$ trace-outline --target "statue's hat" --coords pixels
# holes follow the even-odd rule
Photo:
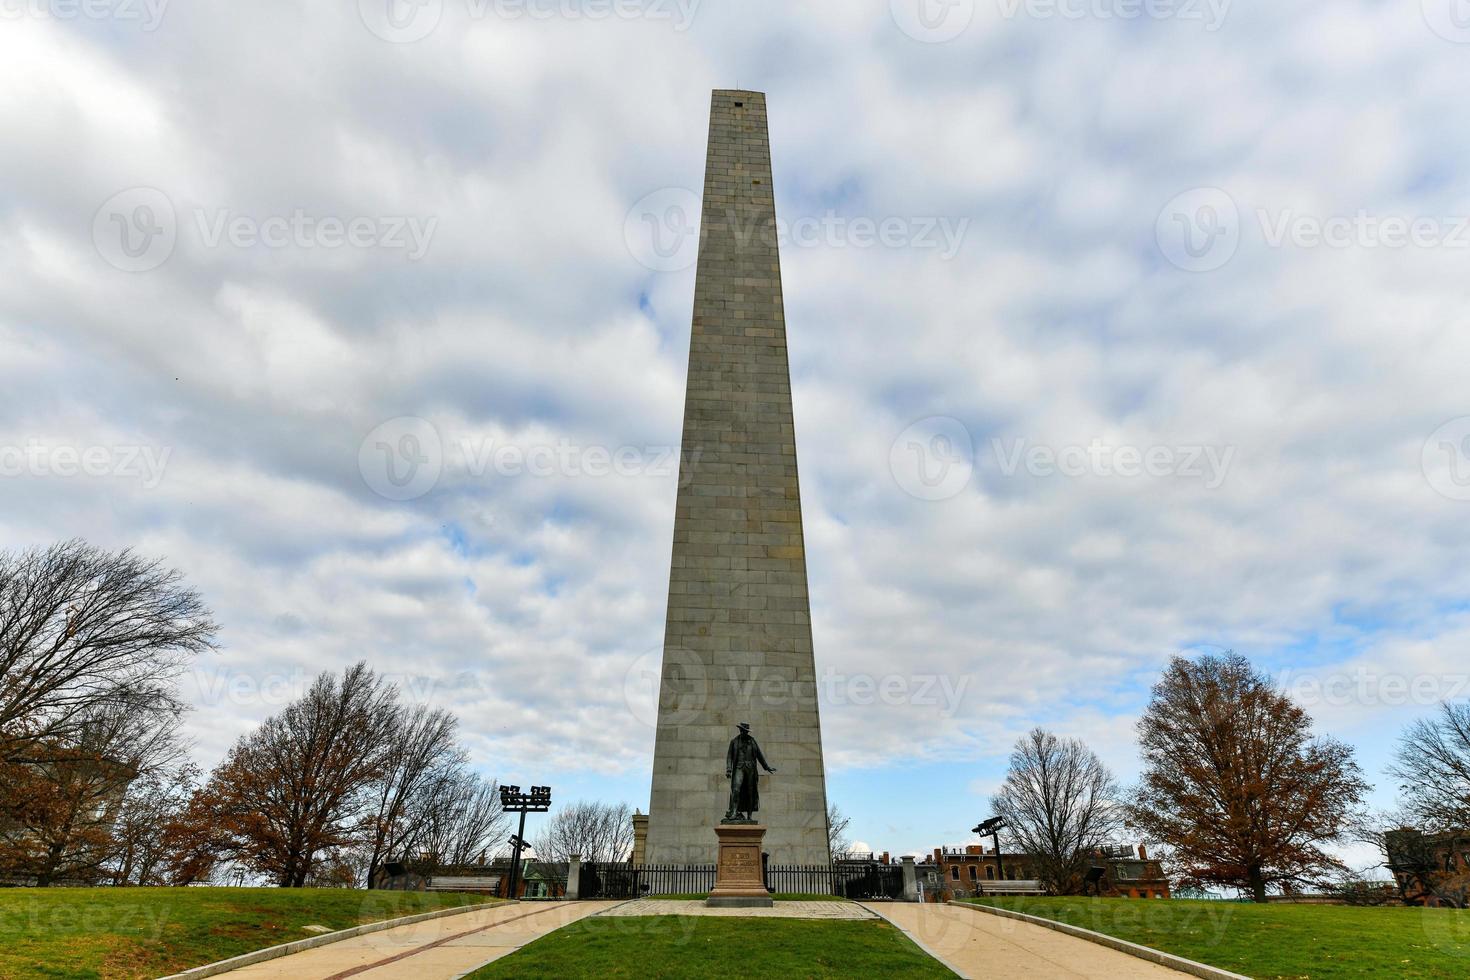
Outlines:
[[[746,732],[750,732],[750,727],[749,723],[741,722],[737,726],[741,731]]]

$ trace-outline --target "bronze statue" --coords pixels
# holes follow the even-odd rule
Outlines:
[[[743,722],[738,725],[739,733],[729,744],[726,760],[726,776],[731,782],[729,806],[722,823],[755,823],[751,815],[759,809],[758,778],[757,764],[773,775],[777,770],[767,763],[756,740],[751,736],[749,724]]]

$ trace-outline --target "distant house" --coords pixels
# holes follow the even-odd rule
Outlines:
[[[1171,897],[1170,883],[1164,875],[1161,863],[1148,857],[1146,847],[1140,843],[1136,850],[1131,846],[1105,847],[1097,855],[1093,866],[1104,868],[1100,883],[1100,894],[1107,897],[1145,898],[1166,899]]]
[[[541,899],[558,898],[565,896],[568,866],[565,862],[545,862],[525,858],[517,876],[516,899]],[[500,897],[508,897],[503,893],[509,887],[510,859],[498,859],[491,862],[486,873],[500,877]]]

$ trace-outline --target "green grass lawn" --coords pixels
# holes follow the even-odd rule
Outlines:
[[[953,978],[953,974],[884,921],[820,921],[793,919],[674,916],[598,917],[584,919],[552,933],[470,975],[472,979],[542,977],[655,978],[708,978],[722,980],[852,977]]]
[[[330,889],[168,888],[0,888],[0,978],[65,978],[71,980],[152,978],[281,943],[313,936],[302,927],[316,924],[333,930],[404,915],[487,901],[483,895],[362,891]]]
[[[1079,926],[1257,978],[1457,978],[1470,977],[1470,911],[1392,907],[1373,908],[1277,904],[1263,905],[1218,901],[1096,899],[1083,898],[988,898],[972,900]]]

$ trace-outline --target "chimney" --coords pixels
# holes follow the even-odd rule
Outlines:
[[[968,855],[980,855],[984,853],[983,845],[967,845],[965,853]]]
[[[1148,857],[1145,844],[1140,843],[1138,850],[1139,859],[1144,861],[1148,860]]]

